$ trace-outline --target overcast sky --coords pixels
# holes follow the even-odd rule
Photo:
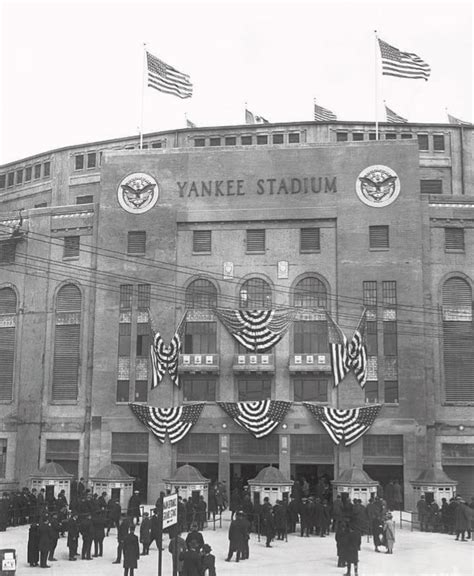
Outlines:
[[[376,29],[380,37],[401,50],[416,53],[433,68],[429,81],[400,79],[379,75],[379,120],[384,120],[383,99],[392,110],[414,122],[446,122],[446,110],[464,120],[473,122],[473,1],[359,1],[228,1],[212,2],[155,0],[148,2],[87,1],[47,3],[0,0],[1,11],[0,108],[0,164],[64,146],[138,134],[142,111],[143,46],[170,65],[190,75],[195,89],[192,99],[183,100],[146,87],[143,100],[145,133],[185,127],[185,115],[198,126],[244,124],[245,102],[250,110],[274,122],[313,120],[313,98],[344,120],[375,121]]]

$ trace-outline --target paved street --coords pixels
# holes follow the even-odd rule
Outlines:
[[[264,541],[258,542],[257,537],[252,534],[250,545],[250,559],[239,563],[228,563],[224,561],[228,547],[227,534],[230,517],[225,512],[221,529],[205,529],[204,534],[206,542],[210,544],[216,557],[217,576],[287,576],[342,575],[346,569],[337,568],[335,540],[333,535],[323,539],[315,537],[303,538],[293,534],[288,536],[288,542],[275,541],[271,549],[266,548]],[[364,537],[360,554],[359,576],[472,576],[474,572],[474,549],[472,541],[464,543],[455,541],[453,536],[416,532],[412,532],[406,527],[402,530],[397,526],[397,538],[393,556],[375,552],[372,544]],[[115,559],[116,541],[115,531],[104,542],[104,557],[88,561],[68,562],[67,557],[66,538],[60,539],[56,552],[57,562],[51,562],[51,569],[45,571],[51,576],[65,575],[70,576],[120,576],[124,573],[121,567],[111,563]],[[45,569],[28,567],[26,560],[28,526],[9,529],[0,535],[0,548],[16,548],[18,559],[17,576],[43,574]],[[158,574],[158,551],[154,547],[148,556],[140,558],[137,576],[149,576]],[[168,537],[165,536],[165,549],[163,553],[162,576],[172,575],[170,556],[167,550]]]

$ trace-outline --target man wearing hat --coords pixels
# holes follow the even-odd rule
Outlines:
[[[392,514],[389,512],[387,512],[384,522],[383,530],[387,549],[386,554],[393,554],[393,547],[395,540],[395,523]]]
[[[130,518],[135,521],[136,525],[140,525],[140,502],[139,491],[135,490],[133,494],[129,499],[127,513]]]
[[[203,548],[202,561],[202,572],[203,576],[216,576],[215,559],[215,555],[211,554],[212,550],[211,546],[205,544]]]

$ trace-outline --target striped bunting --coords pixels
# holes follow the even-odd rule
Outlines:
[[[226,402],[216,402],[236,423],[249,432],[256,438],[261,438],[271,433],[282,421],[291,405],[290,402],[283,401],[261,400],[263,401],[241,402],[236,403]]]
[[[152,389],[156,388],[161,382],[167,370],[174,384],[179,387],[178,361],[179,359],[179,353],[181,346],[181,339],[178,332],[174,335],[169,346],[165,345],[160,333],[156,332],[151,346],[152,374]]]
[[[249,351],[263,353],[270,349],[279,342],[285,333],[292,319],[293,311],[279,311],[271,309],[261,310],[244,310],[216,309],[215,312],[220,320],[236,340]]]
[[[129,405],[132,411],[135,415],[157,438],[163,444],[167,433],[171,444],[178,442],[184,438],[198,420],[204,407],[204,403],[199,403],[181,406],[166,408],[159,408],[147,405],[130,403]]]
[[[365,335],[366,313],[365,310],[350,342],[346,337],[340,328],[327,312],[329,338],[334,385],[337,387],[349,371],[353,370],[356,378],[360,386],[364,387],[367,380],[368,372],[367,350],[365,342]]]
[[[375,421],[381,408],[381,405],[376,405],[350,409],[339,409],[306,403],[303,403],[312,414],[324,427],[336,445],[343,444],[349,446],[354,443],[366,433]]]

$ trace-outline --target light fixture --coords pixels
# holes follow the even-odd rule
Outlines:
[[[282,428],[286,430],[288,427],[289,426],[285,423],[283,423],[282,426]]]
[[[222,426],[223,429],[226,429],[227,428],[227,424],[225,423],[223,423]]]
[[[464,431],[465,428],[464,425],[459,425],[458,428],[459,431]]]

